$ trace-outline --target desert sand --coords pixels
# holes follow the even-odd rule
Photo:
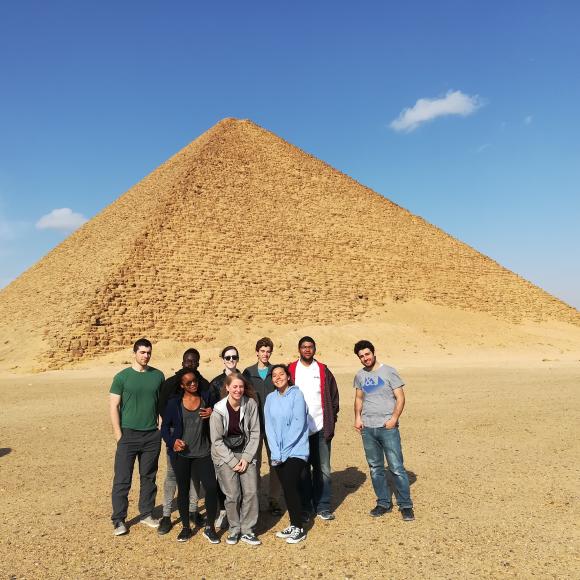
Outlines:
[[[307,329],[318,338],[320,357],[336,372],[341,396],[341,409],[333,451],[333,505],[337,518],[334,522],[315,521],[306,541],[293,547],[275,538],[273,533],[288,522],[286,514],[278,521],[262,512],[258,530],[263,546],[211,546],[198,534],[186,545],[175,542],[179,526],[162,538],[153,530],[137,524],[137,478],[131,494],[130,517],[133,524],[127,537],[113,538],[110,520],[110,489],[115,445],[107,417],[107,394],[112,375],[130,358],[130,349],[76,369],[17,375],[5,372],[0,376],[1,424],[1,520],[0,572],[2,578],[135,578],[151,576],[166,578],[378,578],[493,578],[502,577],[579,578],[579,511],[580,339],[577,329],[568,325],[519,327],[504,336],[505,345],[466,346],[459,329],[455,340],[431,344],[428,323],[421,328],[392,324]],[[382,359],[397,367],[406,381],[407,404],[401,424],[406,466],[411,476],[416,522],[404,523],[397,512],[375,520],[367,514],[375,502],[360,439],[352,426],[352,377],[358,366],[354,355],[332,346],[353,335],[375,339]],[[154,348],[153,364],[169,375],[177,367],[183,345],[161,344]],[[290,360],[294,355],[297,329],[282,330],[273,360]],[[215,347],[202,348],[202,370],[209,378],[220,370]],[[250,339],[243,342],[241,366],[254,362]],[[165,458],[162,452],[158,482],[164,479]],[[399,341],[385,339],[399,331]]]

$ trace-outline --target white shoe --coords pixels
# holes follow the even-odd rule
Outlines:
[[[150,515],[140,519],[140,523],[149,527],[154,528],[158,528],[159,526],[159,520],[154,518]]]
[[[113,532],[114,536],[119,536],[127,534],[128,531],[126,526],[124,522],[120,521],[122,522],[118,522],[115,524]]]

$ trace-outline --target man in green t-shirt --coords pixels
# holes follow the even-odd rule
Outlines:
[[[117,447],[115,458],[112,496],[114,535],[122,535],[128,532],[125,522],[127,515],[128,499],[136,457],[139,463],[140,485],[139,510],[141,523],[150,527],[157,528],[160,523],[150,515],[154,507],[157,490],[156,479],[161,443],[161,438],[157,420],[157,408],[160,388],[164,380],[164,373],[148,365],[152,351],[152,344],[148,339],[143,338],[136,341],[133,347],[135,359],[132,365],[115,375],[110,390],[110,416]]]

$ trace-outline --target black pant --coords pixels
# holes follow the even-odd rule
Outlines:
[[[157,491],[156,480],[161,443],[161,436],[159,430],[147,431],[140,431],[124,428],[122,432],[122,436],[117,445],[114,467],[114,478],[112,490],[112,505],[113,509],[112,518],[113,522],[123,521],[127,518],[128,497],[131,486],[135,460],[138,459],[140,480],[139,511],[142,518],[150,515],[155,505],[155,500]]]
[[[299,528],[303,528],[301,499],[300,494],[300,485],[301,475],[306,465],[305,461],[299,458],[291,457],[281,464],[274,466],[282,487],[289,515],[291,525]]]
[[[202,484],[205,490],[206,521],[208,526],[213,527],[217,512],[217,487],[216,476],[212,459],[210,455],[200,458],[188,458],[175,454],[172,459],[172,464],[176,477],[178,489],[178,494],[177,503],[183,527],[190,527],[189,518],[189,494],[192,475],[197,476]]]

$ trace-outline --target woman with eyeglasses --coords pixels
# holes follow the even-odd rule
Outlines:
[[[211,446],[208,420],[212,413],[209,405],[199,390],[199,375],[194,369],[185,367],[176,373],[182,392],[168,401],[163,417],[161,434],[167,446],[170,458],[176,477],[178,489],[178,505],[181,521],[183,527],[177,538],[180,543],[190,539],[193,534],[190,523],[189,512],[189,494],[192,476],[197,476],[205,488],[205,501],[208,525],[204,529],[203,536],[211,543],[216,544],[220,542],[214,527],[217,509],[217,486],[214,466],[211,456]]]
[[[291,375],[286,365],[276,364],[271,367],[272,382],[277,390],[267,396],[265,406],[265,428],[270,450],[271,464],[280,480],[289,514],[290,526],[276,533],[276,537],[285,539],[287,543],[294,544],[306,539],[306,532],[303,527],[303,521],[300,488],[301,473],[305,469],[309,456],[309,434],[305,399],[299,388],[291,384]]]
[[[220,357],[222,360],[224,368],[222,372],[211,380],[210,387],[212,392],[221,393],[222,391],[225,380],[229,375],[235,372],[239,372],[237,366],[240,358],[238,349],[234,346],[226,346],[221,352]]]
[[[220,374],[213,378],[210,384],[210,392],[216,395],[216,402],[223,398],[222,394],[224,383],[227,377],[234,373],[239,372],[237,368],[239,358],[239,352],[236,347],[231,345],[225,347],[221,352],[220,357],[224,365],[224,369]],[[225,507],[225,501],[226,497],[221,488],[218,481],[218,501],[219,513],[215,524],[222,529],[228,529],[229,524]]]
[[[212,448],[212,456],[216,469],[219,483],[226,496],[225,505],[229,526],[229,531],[226,543],[234,545],[241,541],[254,546],[260,545],[261,541],[255,535],[254,530],[259,514],[257,466],[256,458],[260,440],[260,423],[258,405],[252,385],[240,372],[232,372],[224,379],[224,398],[215,405],[210,425]]]

